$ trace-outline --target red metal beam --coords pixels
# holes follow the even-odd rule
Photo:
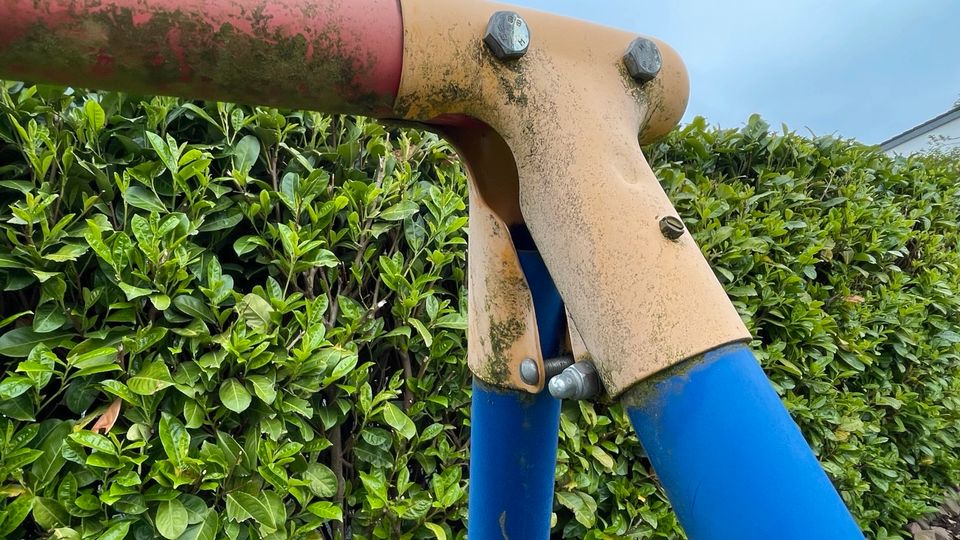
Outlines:
[[[372,115],[389,115],[399,86],[403,52],[403,26],[398,0],[105,0],[94,2],[79,0],[0,0],[0,63],[5,77],[150,94],[159,94]]]

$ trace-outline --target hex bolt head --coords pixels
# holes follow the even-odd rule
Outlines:
[[[684,234],[685,230],[683,222],[678,218],[674,216],[666,216],[660,220],[659,225],[660,230],[663,236],[671,240],[676,241]]]
[[[639,83],[643,84],[655,78],[662,68],[662,57],[658,47],[654,42],[646,38],[639,37],[631,42],[623,58],[624,63],[631,77]]]
[[[507,11],[498,11],[493,14],[489,21],[483,41],[497,59],[502,61],[518,59],[526,54],[531,40],[529,28],[524,19],[518,13]]]
[[[529,385],[538,385],[540,378],[539,368],[536,361],[530,358],[525,358],[520,365],[520,377],[523,382]]]
[[[601,385],[595,366],[590,361],[581,361],[570,366],[558,375],[550,380],[548,387],[550,394],[555,398],[580,400],[592,398],[600,393]]]

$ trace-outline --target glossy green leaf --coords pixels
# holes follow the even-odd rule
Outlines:
[[[271,316],[274,310],[270,304],[259,295],[251,293],[244,296],[237,308],[247,326],[253,330],[260,332],[266,332],[271,324]]]
[[[155,520],[157,530],[163,538],[170,539],[177,539],[184,533],[188,525],[188,516],[187,511],[181,502],[177,499],[162,501],[157,508]]]
[[[49,345],[58,343],[57,339],[66,335],[59,332],[52,332],[40,333],[28,327],[20,327],[8,331],[0,337],[0,355],[11,357],[27,357],[32,349],[37,345],[43,343]]]
[[[410,418],[398,407],[390,402],[386,402],[382,414],[384,421],[393,428],[405,438],[410,439],[416,435],[416,427]]]
[[[596,515],[597,505],[594,499],[590,495],[580,492],[557,492],[556,495],[560,504],[568,508],[574,512],[577,521],[587,528],[593,527],[596,521]]]
[[[209,510],[201,523],[190,526],[181,536],[181,540],[216,540],[220,527],[220,519],[215,511]]]
[[[126,538],[128,534],[131,525],[131,521],[124,521],[112,525],[99,536],[97,540],[122,540]]]
[[[447,536],[445,530],[439,525],[435,523],[428,522],[423,525],[434,535],[437,540],[446,540]]]
[[[382,211],[379,218],[389,221],[400,221],[415,214],[419,209],[419,205],[412,201],[402,201]]]
[[[159,424],[159,436],[166,456],[178,467],[182,467],[189,455],[191,440],[190,435],[185,428],[176,418],[169,414],[164,412],[161,417]]]
[[[321,501],[310,504],[307,508],[307,511],[325,521],[335,520],[341,522],[343,518],[342,509],[338,507],[334,504],[328,501]]]
[[[116,453],[116,448],[112,442],[106,437],[102,435],[88,431],[78,431],[71,434],[70,438],[81,445],[92,449],[98,451],[110,454]]]
[[[214,317],[212,311],[204,301],[192,296],[184,295],[178,295],[173,300],[173,304],[181,311],[188,316],[195,317],[207,322],[214,322]]]
[[[138,373],[127,381],[127,385],[132,392],[136,394],[145,396],[154,394],[174,384],[168,368],[163,360],[159,359],[155,359],[144,364]]]
[[[147,188],[135,185],[128,188],[123,195],[125,202],[131,206],[142,210],[153,211],[161,213],[166,213],[167,209],[156,194]]]
[[[89,246],[78,244],[65,244],[54,252],[46,254],[42,257],[45,259],[56,262],[60,262],[75,261],[89,250]]]
[[[308,466],[307,470],[304,474],[305,479],[309,482],[309,486],[311,491],[315,496],[323,498],[333,497],[337,491],[337,483],[336,476],[330,468],[320,463],[313,463]]]
[[[227,494],[228,516],[232,514],[237,521],[244,521],[251,518],[259,524],[271,530],[276,530],[283,521],[271,501],[276,495],[265,492],[258,497],[242,492],[234,492]]]
[[[119,288],[123,291],[128,301],[131,301],[141,297],[150,295],[156,291],[152,289],[137,287],[122,282],[118,284]]]
[[[0,400],[10,400],[19,396],[32,389],[35,384],[33,380],[28,377],[19,375],[8,375],[0,380]]]
[[[261,375],[254,375],[247,378],[253,389],[254,394],[264,402],[269,405],[273,403],[277,395],[274,378]]]
[[[45,333],[52,332],[61,328],[67,320],[67,317],[64,309],[53,303],[47,303],[38,308],[34,317],[32,327],[35,332],[40,333]]]
[[[70,522],[70,517],[63,505],[58,501],[54,499],[45,497],[35,497],[33,503],[32,510],[33,520],[41,527],[45,529],[51,529],[55,527],[68,525]]]
[[[236,413],[241,413],[249,407],[252,399],[250,394],[246,389],[242,383],[235,379],[231,378],[224,381],[219,390],[219,397],[224,406]]]
[[[239,171],[244,175],[247,175],[256,163],[260,153],[260,144],[257,138],[251,135],[247,135],[240,140],[234,152],[234,157],[235,169]]]
[[[34,497],[29,494],[22,494],[13,499],[0,514],[0,537],[5,537],[15,531],[31,512],[34,502]]]

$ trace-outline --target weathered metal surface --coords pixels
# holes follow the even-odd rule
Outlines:
[[[367,114],[389,114],[398,87],[402,60],[402,23],[398,0],[0,0],[0,77],[41,82],[148,93]]]
[[[533,342],[528,288],[509,271],[517,255],[509,253],[504,239],[498,250],[482,250],[483,241],[493,242],[508,226],[525,221],[611,396],[616,396],[639,381],[667,367],[727,343],[746,340],[751,337],[689,234],[671,242],[660,233],[660,219],[677,215],[640,151],[638,140],[649,141],[674,128],[686,106],[688,83],[683,64],[673,49],[655,39],[663,64],[656,77],[641,86],[631,78],[622,59],[635,35],[519,8],[534,37],[525,56],[510,62],[499,62],[482,42],[489,16],[506,7],[492,3],[413,0],[402,3],[404,22],[404,68],[396,109],[397,116],[437,124],[460,148],[472,171],[472,199],[482,198],[496,217],[471,215],[469,362],[477,377],[497,385],[534,391],[520,380],[518,365],[526,356],[543,362],[521,343]],[[517,321],[497,331],[491,321]],[[478,119],[474,124],[450,122],[463,117]],[[477,143],[478,134],[498,144]]]
[[[571,317],[568,308],[566,312],[567,336],[567,345],[571,356],[576,362],[588,360],[592,361],[592,357],[587,349],[582,336],[577,328],[575,323]]]
[[[444,130],[467,164],[471,176],[469,199],[470,232],[468,266],[468,360],[475,375],[486,382],[502,387],[518,389],[534,393],[544,389],[543,376],[534,385],[524,381],[519,368],[524,359],[535,360],[539,374],[544,372],[543,357],[533,299],[508,227],[520,220],[517,173],[512,160],[502,158],[511,151],[499,136],[485,125],[468,123],[462,126],[447,126]]]
[[[688,234],[672,242],[660,235],[658,222],[675,213],[637,146],[672,130],[685,109],[688,83],[682,63],[672,49],[655,39],[663,65],[656,77],[641,86],[631,78],[622,60],[635,35],[519,8],[535,38],[524,57],[501,63],[482,42],[490,15],[506,7],[490,3],[407,0],[401,16],[397,0],[0,0],[0,77],[85,86],[402,118],[436,124],[460,149],[471,169],[470,363],[476,374],[488,382],[533,392],[543,388],[522,383],[517,364],[532,357],[543,372],[532,300],[508,232],[510,226],[526,222],[569,308],[570,314],[610,393],[616,395],[639,380],[681,360],[749,335]]]

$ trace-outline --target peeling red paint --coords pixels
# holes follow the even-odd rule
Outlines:
[[[181,29],[178,27],[173,27],[168,32],[166,38],[171,51],[177,60],[181,82],[190,82],[191,69],[187,60],[185,52],[181,42]]]
[[[151,13],[147,12],[133,12],[132,15],[132,21],[134,25],[138,27],[145,25],[151,21],[153,17]]]
[[[403,28],[398,0],[97,0],[0,0],[0,77],[28,79],[53,83],[95,86],[229,100],[257,100],[270,104],[320,108],[333,105],[338,111],[371,114],[390,110],[399,85],[403,52]],[[232,70],[260,74],[260,80],[252,76],[248,87],[238,83]]]

